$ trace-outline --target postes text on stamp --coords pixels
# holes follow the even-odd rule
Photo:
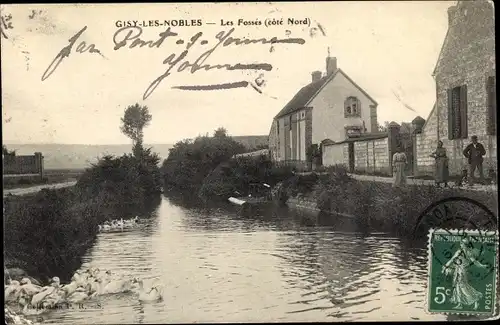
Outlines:
[[[430,229],[429,234],[428,265],[427,312],[434,313],[481,315],[495,315],[497,291],[498,231]]]

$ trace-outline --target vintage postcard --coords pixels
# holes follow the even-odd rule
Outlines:
[[[493,1],[385,1],[61,4],[8,4],[0,6],[5,318],[6,324],[79,324],[412,321],[477,320],[498,318],[498,220],[495,22]]]

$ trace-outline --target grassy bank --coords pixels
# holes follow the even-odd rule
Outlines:
[[[4,247],[6,268],[18,267],[43,281],[57,274],[63,281],[81,265],[80,257],[93,245],[98,231],[98,225],[115,218],[130,218],[154,206],[151,201],[158,203],[161,187],[161,180],[158,165],[159,157],[146,150],[142,156],[124,155],[120,157],[105,156],[95,165],[83,172],[75,186],[70,188],[43,190],[33,195],[19,196],[10,196],[4,199],[4,224],[5,228]]]
[[[442,199],[454,197],[463,197],[475,200],[485,206],[495,214],[498,200],[498,196],[496,192],[469,191],[455,188],[449,189],[440,188],[430,185],[415,185],[395,188],[389,183],[356,180],[348,175],[346,170],[341,167],[332,167],[324,174],[296,175],[292,178],[284,182],[282,192],[285,197],[307,196],[316,200],[318,208],[322,211],[331,213],[333,218],[338,213],[353,216],[366,228],[372,231],[389,231],[405,236],[412,233],[422,212],[432,204]],[[458,219],[468,220],[463,223],[472,226],[471,222],[479,225],[487,219],[486,213],[466,202],[452,202],[447,205],[451,209],[448,216],[442,216],[441,219],[456,218],[447,224],[456,227],[462,222]]]

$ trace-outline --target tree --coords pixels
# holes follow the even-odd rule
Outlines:
[[[169,154],[167,158],[163,163],[162,169],[164,177],[165,185],[183,192],[197,193],[205,177],[221,163],[229,160],[236,154],[246,152],[245,147],[228,136],[216,136],[212,137],[206,136],[200,136],[192,140],[184,140],[177,143],[169,150]]]
[[[148,126],[152,119],[152,115],[150,114],[147,106],[142,106],[137,103],[134,105],[128,106],[125,110],[124,115],[121,119],[122,124],[120,128],[121,132],[123,133],[133,141],[133,151],[136,156],[142,152],[143,146],[143,131],[146,126]]]
[[[212,136],[217,137],[226,137],[227,135],[227,129],[224,128],[224,127],[220,127],[214,131],[214,135]]]
[[[6,146],[4,145],[2,145],[2,152],[4,156],[14,156],[16,155],[16,151],[14,150],[8,150]]]

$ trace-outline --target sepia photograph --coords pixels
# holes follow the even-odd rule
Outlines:
[[[355,1],[0,4],[3,209],[4,303],[5,324],[143,324],[434,321],[494,320],[499,318],[498,255],[497,119],[494,2],[485,0],[469,1]]]

